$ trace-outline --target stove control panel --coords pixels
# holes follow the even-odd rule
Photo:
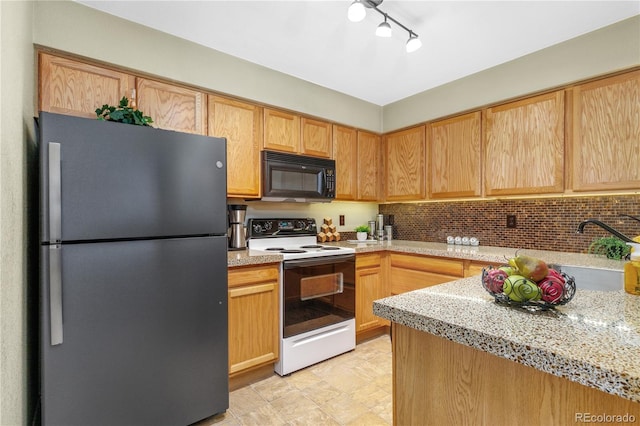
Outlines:
[[[288,218],[286,219],[249,219],[249,223],[248,230],[250,238],[262,238],[284,236],[306,236],[311,235],[315,236],[317,233],[317,228],[315,219],[311,218],[296,219]]]

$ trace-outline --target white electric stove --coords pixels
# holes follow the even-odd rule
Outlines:
[[[285,375],[351,350],[355,349],[355,252],[354,248],[320,244],[316,242],[317,227],[314,218],[298,219],[250,219],[248,226],[249,237],[248,246],[251,251],[278,253],[283,256],[280,287],[280,357],[275,366],[276,374]]]

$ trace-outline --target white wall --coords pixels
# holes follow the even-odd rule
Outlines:
[[[640,16],[636,16],[620,22],[509,62],[401,100],[383,107],[383,133],[419,123],[509,99],[540,91],[596,76],[640,65]]]
[[[27,229],[26,158],[34,114],[33,103],[34,95],[32,29],[33,4],[29,2],[0,2],[0,236],[0,425],[15,425],[28,424],[30,420],[27,393],[27,356],[33,354],[33,348],[27,349]]]

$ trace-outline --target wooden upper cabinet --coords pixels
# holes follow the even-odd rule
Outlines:
[[[318,157],[331,158],[333,153],[332,146],[332,126],[330,123],[303,117],[302,116],[301,121],[302,136],[301,134],[301,154]]]
[[[385,160],[386,164],[385,195],[385,201],[417,200],[425,198],[425,162],[426,156],[425,127],[424,125],[397,132],[391,133],[385,136]]]
[[[333,157],[336,163],[336,200],[355,200],[357,197],[357,133],[356,129],[335,125],[333,127]]]
[[[381,181],[380,172],[382,168],[381,151],[381,138],[379,135],[363,131],[357,131],[357,199],[364,201],[381,201]]]
[[[283,111],[268,108],[264,108],[264,136],[263,145],[265,149],[295,153],[300,152],[300,116]]]
[[[629,189],[636,189],[640,187],[640,70],[576,86],[572,91],[573,103],[572,120],[573,124],[572,147],[572,187],[576,191]]]
[[[484,127],[484,162],[485,194],[490,195],[507,195],[563,192],[564,185],[564,90],[550,93],[486,109],[486,121]]]
[[[127,74],[43,53],[39,53],[39,110],[56,113],[91,118],[96,118],[95,110],[105,104],[117,106],[124,95],[130,98],[135,84],[135,77]]]
[[[209,94],[208,101],[208,135],[227,138],[227,197],[238,197],[255,198],[260,197],[260,151],[262,143],[262,108],[256,105],[251,104]]]
[[[472,197],[481,195],[482,186],[481,167],[481,111],[427,124],[427,134],[429,158],[428,164],[430,189],[430,198]]]
[[[201,92],[183,87],[144,78],[136,78],[136,85],[137,107],[146,115],[153,119],[152,126],[163,129],[206,135],[206,114],[205,95]]]

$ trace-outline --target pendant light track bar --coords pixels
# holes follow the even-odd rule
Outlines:
[[[375,10],[384,17],[391,21],[402,28],[406,31],[411,35],[418,37],[418,34],[411,30],[395,19],[390,15],[384,12],[379,9],[377,4],[369,0],[364,0],[365,6],[371,8]]]

